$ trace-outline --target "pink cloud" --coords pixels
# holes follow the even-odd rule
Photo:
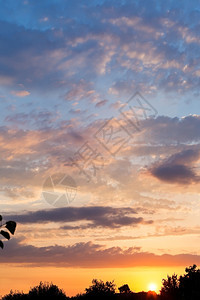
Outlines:
[[[27,90],[24,90],[20,91],[12,91],[11,93],[16,96],[19,97],[25,97],[30,95],[30,92],[26,91]]]

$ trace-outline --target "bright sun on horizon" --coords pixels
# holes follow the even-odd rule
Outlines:
[[[156,291],[157,289],[157,285],[154,283],[150,283],[148,286],[148,290],[151,291]]]

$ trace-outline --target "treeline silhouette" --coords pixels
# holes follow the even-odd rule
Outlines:
[[[9,294],[6,295],[1,298],[3,300],[69,300],[67,299],[76,300],[122,300],[200,300],[200,269],[197,269],[196,264],[185,269],[185,274],[178,277],[175,273],[171,276],[167,275],[167,279],[163,279],[161,289],[159,294],[157,294],[153,291],[143,292],[136,293],[131,291],[127,283],[118,288],[118,293],[114,281],[108,281],[104,282],[101,280],[93,279],[92,285],[85,289],[85,292],[77,295],[73,297],[68,297],[63,290],[59,288],[52,283],[44,283],[40,282],[40,284],[30,289],[28,293],[25,293],[16,291],[14,292],[11,290]]]

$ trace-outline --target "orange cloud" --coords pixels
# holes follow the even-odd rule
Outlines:
[[[21,91],[12,91],[11,93],[16,96],[19,97],[25,97],[30,95],[30,92],[29,92],[25,90]]]

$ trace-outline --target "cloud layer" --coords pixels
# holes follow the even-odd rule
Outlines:
[[[167,254],[161,255],[156,255],[152,253],[145,252],[141,252],[140,249],[132,247],[124,250],[119,247],[105,248],[100,245],[89,242],[87,243],[78,243],[67,247],[61,246],[37,247],[29,245],[22,245],[15,240],[13,240],[8,244],[6,246],[5,256],[0,258],[2,263],[22,263],[38,266],[45,265],[47,266],[66,267],[101,268],[121,268],[143,266],[149,266],[153,267],[160,266],[177,266],[192,265],[195,261],[196,265],[200,263],[200,259],[199,255],[184,254],[172,255]]]

